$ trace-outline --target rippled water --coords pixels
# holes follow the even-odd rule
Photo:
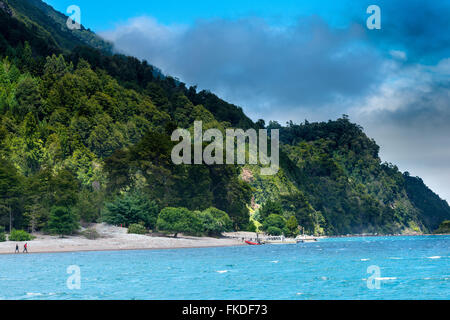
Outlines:
[[[195,299],[375,299],[450,299],[450,236],[424,236],[420,237],[392,237],[328,239],[315,243],[292,245],[271,245],[267,246],[146,251],[101,252],[0,256],[0,299]],[[79,266],[81,273],[81,290],[70,290],[67,285],[67,268],[72,265]],[[380,274],[367,273],[370,266],[379,270]],[[379,289],[368,289],[368,284],[379,284]]]

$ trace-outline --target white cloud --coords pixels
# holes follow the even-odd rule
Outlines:
[[[380,77],[380,67],[381,59],[377,52],[365,45],[361,45],[364,33],[361,26],[354,25],[344,29],[333,29],[320,18],[316,17],[305,18],[290,26],[284,27],[269,25],[265,20],[253,17],[237,20],[216,19],[212,20],[200,20],[190,26],[164,26],[148,16],[133,19],[111,31],[102,34],[105,38],[114,42],[119,50],[147,60],[168,74],[175,76],[190,85],[197,85],[202,89],[209,89],[231,102],[246,106],[247,110],[261,113],[271,110],[275,106],[283,108],[285,111],[300,108],[319,108],[329,106],[342,97],[353,97],[365,94]]]
[[[389,52],[392,57],[399,60],[406,61],[407,59],[407,57],[406,52],[398,50],[392,50]]]
[[[353,119],[364,126],[368,135],[374,138],[381,146],[381,155],[383,159],[398,165],[402,171],[410,171],[412,175],[416,175],[422,177],[432,190],[436,191],[444,198],[450,201],[450,187],[448,183],[450,175],[450,139],[450,79],[448,75],[450,59],[443,59],[436,66],[418,65],[402,66],[392,65],[391,76],[381,85],[377,91],[359,101],[355,101],[353,106],[349,112]]]

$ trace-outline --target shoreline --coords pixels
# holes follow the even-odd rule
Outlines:
[[[23,241],[18,242],[10,241],[0,243],[0,256],[9,255],[44,254],[60,253],[83,252],[102,252],[125,251],[154,250],[165,250],[180,249],[203,248],[226,247],[242,246],[244,244],[237,239],[200,237],[183,236],[176,238],[170,237],[128,234],[127,229],[103,224],[97,224],[92,227],[98,232],[99,238],[91,240],[79,235],[63,238],[35,233],[36,239],[27,242]],[[23,253],[24,243],[28,243],[28,253]],[[19,253],[15,253],[16,244],[19,244]]]
[[[22,253],[25,242],[19,242],[9,241],[0,243],[0,256],[13,255],[42,254],[104,252],[137,251],[170,250],[211,248],[232,247],[246,246],[240,239],[256,237],[256,233],[241,232],[225,233],[223,238],[218,238],[182,236],[177,238],[159,236],[128,234],[127,229],[103,224],[97,224],[92,227],[99,233],[100,237],[94,240],[90,240],[84,237],[79,235],[63,238],[40,234],[36,234],[37,238],[28,242],[28,253]],[[355,235],[333,236],[325,236],[317,237],[317,239],[371,238],[378,237],[407,237],[430,236],[443,236],[435,234],[402,234],[397,235]],[[20,252],[14,253],[16,244],[18,244]]]
[[[78,253],[103,252],[111,252],[134,251],[146,251],[169,250],[197,249],[210,248],[219,248],[234,247],[245,246],[245,244],[218,245],[201,246],[195,247],[196,246],[165,247],[143,248],[121,248],[99,249],[87,249],[73,250],[67,249],[69,250],[53,251],[40,251],[24,253],[20,252],[21,253],[12,253],[0,252],[0,256],[7,256],[9,255],[14,256],[27,255],[50,254]],[[9,243],[15,243],[14,241]]]

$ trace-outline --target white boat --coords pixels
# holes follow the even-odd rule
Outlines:
[[[303,235],[301,236],[297,236],[295,240],[296,240],[297,243],[305,243],[316,242],[319,240],[315,237],[313,236],[309,236]]]
[[[297,242],[295,239],[291,238],[287,238],[283,236],[270,236],[263,238],[263,242],[267,244],[296,244]]]

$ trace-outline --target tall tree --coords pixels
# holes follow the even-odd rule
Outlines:
[[[51,210],[50,219],[48,223],[47,229],[50,233],[59,235],[63,237],[67,235],[70,235],[79,228],[78,218],[73,212],[70,208],[64,207],[53,207]]]
[[[185,208],[170,208],[170,207],[162,210],[158,217],[157,224],[157,229],[164,232],[173,233],[175,238],[177,237],[179,233],[193,234],[197,234],[202,232],[202,224],[200,218],[194,213]]]
[[[9,225],[10,233],[13,227],[15,221],[21,213],[19,209],[20,207],[20,200],[23,193],[23,187],[21,178],[18,173],[16,168],[8,161],[0,157],[0,209],[3,214],[1,215],[3,224]]]

